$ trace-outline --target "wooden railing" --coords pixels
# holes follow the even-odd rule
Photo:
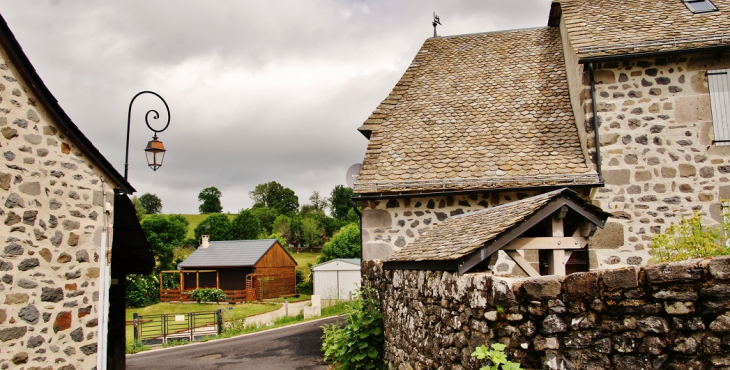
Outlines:
[[[162,289],[160,292],[160,301],[165,302],[177,301],[178,302],[189,302],[196,301],[190,297],[190,293],[194,290],[166,289]],[[239,303],[249,301],[254,299],[247,300],[247,290],[223,290],[223,292],[226,296],[225,301],[231,303]],[[255,293],[250,295],[252,297],[256,297]]]

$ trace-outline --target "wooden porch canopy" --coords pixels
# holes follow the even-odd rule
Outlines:
[[[384,269],[403,269],[457,271],[461,274],[468,272],[500,250],[504,250],[530,277],[541,275],[516,251],[531,249],[552,251],[549,274],[565,275],[565,263],[572,250],[583,249],[587,246],[588,239],[598,227],[602,228],[610,215],[583,199],[570,189],[565,188],[476,212],[455,216],[445,220],[393,255],[384,264]]]

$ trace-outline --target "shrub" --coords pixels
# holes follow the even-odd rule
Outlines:
[[[729,230],[730,223],[724,222],[722,226],[714,229],[703,225],[701,216],[696,210],[690,218],[682,218],[679,224],[670,226],[665,233],[656,235],[652,240],[651,245],[651,253],[653,257],[649,262],[659,262],[680,261],[689,259],[730,254],[730,247],[727,246],[728,237],[727,232],[723,233],[720,229]]]
[[[521,370],[520,364],[513,362],[507,360],[507,356],[504,352],[506,345],[499,343],[493,343],[491,346],[492,350],[490,350],[484,345],[477,347],[471,356],[481,360],[486,358],[491,362],[492,366],[484,366],[479,369],[482,370]]]
[[[312,280],[308,280],[303,282],[296,284],[296,293],[299,294],[303,294],[312,295],[313,293],[313,282]]]
[[[216,302],[220,301],[225,300],[226,296],[221,289],[205,288],[199,288],[194,290],[190,294],[190,298],[195,299],[197,303],[206,302]]]
[[[352,303],[352,311],[346,314],[347,325],[344,327],[334,324],[323,326],[323,340],[322,349],[325,361],[332,363],[336,368],[351,369],[376,369],[382,367],[382,346],[383,342],[382,315],[380,308],[380,303],[377,299],[375,289],[364,284],[357,292],[355,299]]]

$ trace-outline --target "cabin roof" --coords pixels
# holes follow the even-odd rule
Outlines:
[[[258,240],[211,241],[209,247],[205,248],[200,247],[195,251],[186,259],[178,265],[178,269],[214,268],[215,267],[254,267],[259,261],[274,245],[278,244],[277,239],[262,239]],[[289,256],[291,259],[291,255],[282,247]]]

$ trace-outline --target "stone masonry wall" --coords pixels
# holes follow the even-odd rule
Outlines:
[[[3,242],[0,257],[0,346],[0,369],[14,368],[41,369],[90,369],[96,366],[99,257],[102,228],[104,217],[101,174],[50,118],[24,84],[13,66],[7,64],[8,56],[2,52],[0,64],[0,153],[3,163],[0,173],[0,234]],[[113,203],[112,183],[107,185],[109,203]]]
[[[554,276],[526,279],[504,279],[485,274],[468,274],[461,276],[449,272],[402,270],[383,270],[379,261],[365,261],[362,267],[365,283],[373,286],[379,291],[384,317],[384,359],[390,369],[477,369],[483,365],[470,356],[476,346],[497,342],[507,345],[508,359],[522,363],[523,368],[564,369],[687,369],[728,368],[730,364],[730,256],[710,259],[572,274],[561,278]]]
[[[720,200],[730,198],[730,147],[717,147],[712,144],[712,119],[706,74],[707,69],[730,68],[730,57],[719,58],[714,55],[686,55],[672,57],[635,60],[597,64],[595,75],[602,169],[605,187],[595,190],[592,197],[595,203],[614,216],[603,230],[599,230],[591,241],[591,268],[601,268],[645,264],[649,257],[650,239],[695,210],[702,213],[707,223],[717,224],[721,219]],[[582,100],[587,119],[585,123],[591,154],[595,154],[589,86],[589,75],[585,72],[583,82],[584,88]]]
[[[536,191],[525,192],[498,193],[445,196],[367,201],[362,201],[362,232],[363,260],[369,260],[378,259],[383,260],[415,239],[440,221],[452,216],[482,210],[486,208],[540,194]]]

